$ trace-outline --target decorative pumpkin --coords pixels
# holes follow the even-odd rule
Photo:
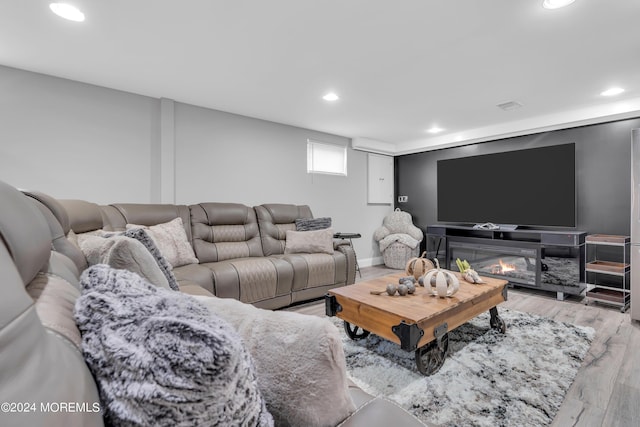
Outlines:
[[[443,298],[454,295],[459,290],[459,281],[456,275],[452,272],[448,270],[440,268],[438,260],[435,258],[436,268],[432,269],[425,273],[423,281],[425,288],[432,294]]]
[[[419,257],[410,258],[406,265],[405,270],[405,274],[412,276],[416,279],[422,276],[428,271],[434,268],[434,264],[430,260],[426,258],[426,251]]]

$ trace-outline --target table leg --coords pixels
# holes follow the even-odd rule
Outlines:
[[[506,334],[506,324],[503,320],[499,315],[497,309],[497,307],[494,307],[490,309],[490,324],[491,328],[495,329],[499,331],[504,334],[505,332]]]
[[[352,239],[350,238],[349,240],[350,244],[354,251],[355,259],[355,267],[357,272],[359,273],[360,277],[361,279],[362,277],[360,269],[357,258],[357,254],[355,253],[355,249],[353,246]]]

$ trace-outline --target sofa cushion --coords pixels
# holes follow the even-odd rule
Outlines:
[[[281,296],[288,298],[287,306],[290,301],[294,273],[291,265],[284,260],[272,257],[250,257],[218,262],[200,264],[210,270],[213,277],[214,295],[224,298],[232,298],[251,304]]]
[[[96,379],[101,395],[106,420],[112,425],[150,425],[165,426],[188,425],[251,425],[266,426],[274,425],[257,385],[254,364],[241,339],[231,326],[192,297],[153,286],[135,274],[124,270],[116,270],[104,265],[96,265],[86,270],[81,277],[82,295],[76,302],[75,317],[82,334],[82,345],[85,358]]]
[[[287,230],[286,233],[285,254],[298,253],[324,253],[332,255],[334,253],[333,242],[333,231],[330,227],[329,229],[310,231],[299,231]]]
[[[344,255],[340,253],[335,252],[331,255],[324,253],[301,253],[280,255],[276,257],[283,259],[292,265],[294,272],[294,283],[292,289],[294,291],[314,287],[336,284],[344,284],[346,280],[345,274],[346,268]]]
[[[262,257],[263,253],[258,225],[254,209],[242,204],[230,203],[202,203],[190,206],[193,241],[193,247],[198,259],[202,263],[216,262],[245,257]]]
[[[328,319],[291,312],[263,310],[231,299],[194,296],[197,300],[208,306],[210,310],[230,323],[242,337],[255,362],[259,386],[277,426],[336,426],[356,409],[349,393],[345,359],[341,339],[337,329]]]
[[[78,243],[87,260],[89,265],[106,264],[114,268],[123,269],[134,272],[144,277],[150,282],[158,286],[171,289],[168,281],[166,277],[163,273],[154,257],[142,243],[135,239],[120,235],[113,235],[106,237],[91,233],[78,234]]]
[[[168,222],[150,226],[131,224],[126,224],[126,229],[141,228],[145,229],[156,245],[162,254],[173,267],[189,264],[199,263],[188,240],[184,227],[182,219],[179,217]]]
[[[262,248],[265,256],[280,254],[284,253],[286,234],[286,230],[296,230],[295,220],[301,218],[312,218],[313,216],[309,206],[305,205],[277,204],[265,204],[254,207],[258,221],[262,243]]]

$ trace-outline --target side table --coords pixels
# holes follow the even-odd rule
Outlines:
[[[350,246],[353,248],[353,246],[352,239],[361,238],[361,234],[359,233],[343,233],[339,232],[334,234],[333,238],[344,240],[348,240]],[[356,254],[356,262],[355,267],[357,272],[359,273],[360,277],[362,277],[360,269],[358,263],[357,259],[357,255],[355,252],[355,248],[354,250],[354,254]]]

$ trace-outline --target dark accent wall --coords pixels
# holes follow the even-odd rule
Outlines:
[[[577,230],[596,233],[630,235],[630,207],[631,129],[640,128],[640,118],[636,118],[600,124],[540,133],[459,147],[399,156],[395,157],[395,191],[396,207],[411,213],[416,225],[425,230],[428,225],[437,224],[437,160],[570,143],[576,143],[577,219]],[[478,191],[487,193],[486,202],[491,204],[491,198],[500,196],[500,189],[475,188],[471,181],[465,188],[456,189],[460,193]],[[408,196],[408,203],[396,203],[399,195]],[[542,199],[540,203],[543,208],[554,209]],[[545,166],[543,162],[538,167],[541,174],[545,173]]]

